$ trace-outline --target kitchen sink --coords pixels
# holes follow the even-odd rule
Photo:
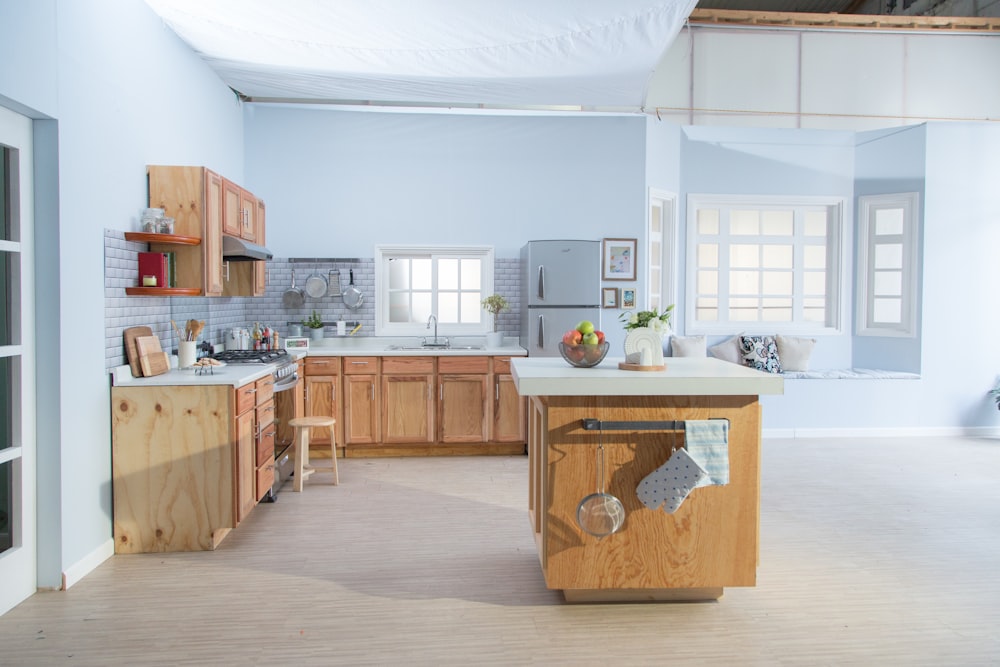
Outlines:
[[[385,348],[388,351],[402,351],[419,350],[423,351],[448,350],[485,350],[485,345],[419,345],[390,345]]]

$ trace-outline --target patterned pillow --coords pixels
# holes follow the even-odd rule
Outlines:
[[[782,369],[775,339],[773,336],[758,336],[740,335],[740,346],[744,365],[763,371],[771,373],[780,373]]]

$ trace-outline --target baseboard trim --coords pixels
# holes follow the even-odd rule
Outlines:
[[[82,559],[65,570],[62,574],[62,590],[67,590],[73,585],[79,581],[106,560],[114,555],[114,538],[110,538]]]
[[[1000,427],[968,427],[956,426],[954,427],[895,427],[841,428],[788,428],[762,429],[762,438],[781,439],[808,438],[909,437],[1000,437]]]

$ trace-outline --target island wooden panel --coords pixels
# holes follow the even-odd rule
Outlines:
[[[693,598],[718,597],[723,586],[755,586],[758,555],[761,409],[755,396],[644,396],[640,397],[547,397],[533,399],[529,432],[530,480],[529,507],[547,587],[564,590],[568,599],[600,599],[593,592],[616,593],[607,599],[643,599],[644,591],[664,593],[649,599],[685,599],[684,592],[669,589],[687,589]],[[672,445],[683,445],[683,431],[584,431],[580,422],[584,417],[610,421],[677,420],[725,418],[729,420],[730,484],[695,489],[673,515],[644,507],[634,491],[643,478],[669,459]],[[582,532],[575,519],[579,501],[596,490],[596,455],[599,439],[603,439],[606,455],[606,491],[620,498],[626,510],[626,522],[618,533],[599,539]]]

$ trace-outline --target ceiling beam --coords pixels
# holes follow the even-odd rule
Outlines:
[[[852,29],[936,31],[993,32],[1000,33],[1000,17],[955,17],[876,15],[824,13],[764,12],[737,10],[696,9],[690,15],[688,20],[692,24],[743,26]]]

